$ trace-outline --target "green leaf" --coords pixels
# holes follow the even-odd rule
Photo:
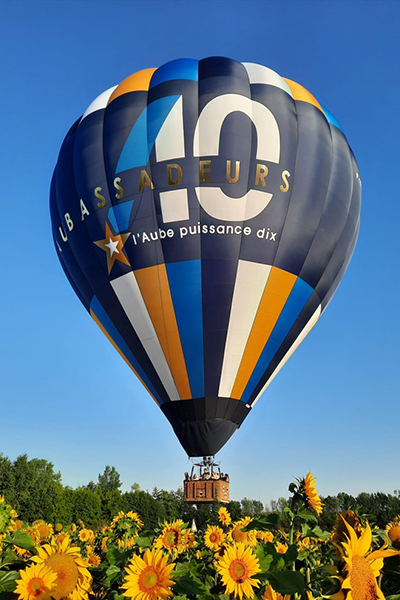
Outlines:
[[[115,565],[112,565],[106,569],[106,573],[108,581],[110,585],[117,579],[121,572],[120,568]]]
[[[253,519],[251,523],[241,529],[243,532],[250,531],[256,529],[262,531],[270,530],[272,529],[276,529],[280,516],[274,513],[272,513]]]
[[[291,571],[281,571],[283,572],[269,573],[269,581],[275,591],[281,594],[288,594],[303,593],[305,589],[305,584],[303,575],[299,572]]]
[[[12,538],[7,537],[5,541],[19,547],[20,548],[28,550],[32,554],[37,554],[35,547],[34,542],[30,535],[27,534],[18,530],[13,534]]]
[[[14,591],[15,587],[16,580],[20,579],[20,574],[16,571],[0,571],[0,592],[10,592]]]
[[[13,564],[15,562],[19,560],[17,557],[16,553],[12,550],[11,549],[7,549],[3,554],[0,554],[0,566],[3,567],[7,565]]]
[[[178,577],[178,578],[182,577],[190,571],[190,564],[187,562],[183,563],[177,563],[175,567],[174,572]]]
[[[285,507],[284,510],[285,513],[289,514],[289,515],[292,519],[294,518],[294,514],[292,510],[288,507]]]
[[[174,587],[174,594],[182,595],[198,595],[207,593],[207,590],[203,584],[188,573],[179,579]]]
[[[282,556],[284,559],[286,564],[295,561],[298,555],[298,552],[296,544],[294,544],[289,546],[288,550]]]
[[[271,555],[267,555],[265,556],[259,560],[259,565],[261,569],[262,572],[267,572],[272,562],[274,557]]]
[[[325,541],[326,540],[330,537],[330,533],[322,530],[319,526],[317,526],[313,528],[312,533],[313,533],[312,537],[315,537]]]
[[[314,513],[309,510],[305,508],[300,508],[297,512],[297,516],[298,516],[308,522],[313,522],[317,523],[318,522],[318,518],[317,517]]]
[[[135,539],[135,542],[139,547],[144,548],[150,548],[152,545],[152,541],[150,537],[139,537]]]
[[[121,566],[126,562],[130,555],[130,551],[126,551],[122,552],[117,549],[118,548],[112,547],[106,552],[106,557],[110,565],[114,565]]]
[[[387,600],[400,600],[400,594],[396,594],[396,595],[387,596],[386,599]]]

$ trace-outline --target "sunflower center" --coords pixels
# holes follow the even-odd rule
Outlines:
[[[231,563],[229,567],[229,573],[232,579],[237,583],[241,583],[247,578],[248,572],[247,567],[244,561],[240,559],[234,559]]]
[[[45,524],[41,524],[43,525],[39,525],[37,528],[40,538],[44,538],[49,536],[51,532],[49,527]]]
[[[73,558],[63,553],[54,553],[46,559],[45,564],[51,568],[56,572],[57,576],[54,589],[51,594],[56,600],[67,597],[74,589],[78,583],[79,575],[78,569]]]
[[[212,543],[216,543],[218,541],[218,537],[220,537],[214,532],[212,532],[209,537],[209,538]]]
[[[235,528],[232,533],[232,536],[235,541],[239,543],[242,542],[246,541],[247,537],[247,535],[246,533],[241,531],[240,528]]]
[[[391,540],[393,545],[396,549],[400,549],[400,525],[395,525],[397,526],[391,527],[391,528],[388,532],[389,537]]]
[[[379,600],[375,576],[374,575],[371,567],[367,560],[363,557],[355,555],[352,560],[352,567],[350,577],[352,600]]]
[[[157,572],[153,566],[147,566],[142,572],[139,577],[138,584],[139,588],[141,592],[146,592],[156,587],[159,581],[159,577]]]
[[[28,587],[28,591],[29,595],[34,596],[38,596],[45,591],[45,586],[43,581],[41,578],[35,577],[30,580],[27,587]]]
[[[164,535],[163,541],[165,546],[168,548],[174,548],[178,545],[179,541],[179,537],[180,537],[178,532],[174,530],[168,530]]]

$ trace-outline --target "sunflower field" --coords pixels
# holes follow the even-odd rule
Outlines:
[[[246,517],[234,521],[226,507],[217,509],[202,531],[198,531],[195,522],[186,523],[179,519],[162,523],[157,528],[147,529],[137,511],[119,512],[111,521],[94,530],[79,521],[67,527],[38,520],[31,523],[22,522],[13,508],[0,495],[0,600],[89,600],[93,598],[108,600],[152,600],[174,598],[178,600],[246,599],[259,598],[263,600],[310,600],[315,599],[350,600],[400,600],[400,515],[383,529],[371,526],[366,519],[350,510],[337,515],[333,531],[325,531],[317,524],[324,507],[316,489],[316,479],[309,473],[289,486],[291,497],[285,512],[287,518],[283,527],[278,514],[271,513],[257,517]]]

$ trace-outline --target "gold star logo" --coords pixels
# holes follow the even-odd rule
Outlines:
[[[130,235],[130,232],[123,234],[113,235],[110,228],[106,222],[106,235],[105,239],[93,242],[99,247],[106,252],[108,272],[109,275],[116,260],[130,266],[130,262],[122,250],[126,241]]]

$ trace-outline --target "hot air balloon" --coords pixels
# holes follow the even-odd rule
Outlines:
[[[98,96],[71,128],[62,145],[52,182],[50,199],[53,235],[61,264],[71,284],[84,306],[165,414],[189,457],[213,457],[242,423],[281,368],[310,331],[334,295],[352,256],[359,229],[361,185],[357,164],[339,123],[304,87],[259,64],[238,62],[221,56],[200,60],[176,59],[158,68],[141,70]]]

